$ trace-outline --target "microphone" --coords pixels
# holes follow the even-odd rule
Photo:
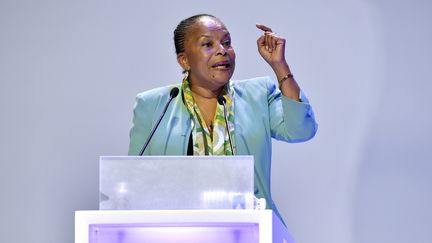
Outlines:
[[[166,112],[169,105],[174,98],[178,95],[179,91],[180,90],[176,87],[173,87],[170,92],[170,96],[168,101],[164,108],[164,109],[157,122],[151,131],[150,134],[142,148],[139,154],[139,156],[142,156],[150,141],[155,132],[159,125],[162,119]]]
[[[223,95],[219,95],[217,99],[219,104],[222,105],[223,105],[224,111],[224,116],[226,127],[228,134],[230,146],[232,151],[233,155],[236,155],[234,154],[233,143],[232,145],[230,130],[228,125],[226,104],[226,100]]]

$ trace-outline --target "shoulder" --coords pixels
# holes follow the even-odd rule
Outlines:
[[[268,76],[264,76],[262,77],[258,77],[242,80],[235,80],[233,81],[233,85],[234,89],[241,90],[249,90],[253,91],[259,89],[266,89],[264,90],[272,89],[276,88],[276,87],[273,80]]]
[[[137,102],[141,101],[145,101],[147,102],[160,100],[167,99],[169,96],[171,89],[175,87],[180,88],[181,85],[180,84],[176,84],[174,85],[170,85],[162,87],[160,87],[148,90],[142,92],[137,94],[136,97]]]
[[[233,87],[235,92],[241,95],[243,94],[256,96],[266,96],[276,91],[276,86],[274,82],[270,77],[266,76],[262,77],[257,77],[249,79],[241,80],[236,80],[232,82]]]
[[[177,87],[179,88],[182,85],[172,85],[151,89],[137,94],[135,101],[134,110],[136,114],[144,114],[148,115],[155,112],[166,104],[170,96],[170,92],[172,88]]]

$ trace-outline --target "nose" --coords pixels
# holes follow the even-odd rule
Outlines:
[[[220,43],[218,46],[217,55],[221,55],[225,56],[227,53],[227,52],[223,44],[224,43]]]

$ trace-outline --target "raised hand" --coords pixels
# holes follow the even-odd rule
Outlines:
[[[264,32],[257,40],[258,51],[265,61],[271,66],[278,65],[282,64],[286,62],[285,57],[285,44],[286,40],[282,37],[277,35],[273,32],[271,28],[261,24],[256,24],[256,27]]]
[[[282,37],[275,34],[272,29],[264,25],[256,24],[256,27],[265,32],[257,39],[258,50],[260,54],[263,58],[271,67],[275,73],[279,84],[279,87],[283,95],[291,99],[299,101],[300,89],[297,83],[293,77],[287,62],[285,58],[285,44],[286,40]]]

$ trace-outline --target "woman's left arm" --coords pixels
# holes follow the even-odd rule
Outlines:
[[[314,114],[308,100],[300,90],[300,88],[293,76],[285,57],[285,38],[277,35],[268,27],[257,23],[256,27],[265,32],[257,39],[258,50],[263,59],[271,66],[274,71],[277,78],[282,95],[274,88],[271,88],[271,83],[269,90],[271,90],[269,107],[270,109],[270,118],[272,137],[290,142],[300,142],[308,140],[314,136],[317,130],[317,125],[315,121]]]
[[[273,33],[272,29],[264,25],[256,24],[256,27],[265,32],[257,39],[258,50],[260,54],[263,58],[271,67],[275,73],[276,76],[279,83],[279,87],[283,95],[293,100],[300,101],[300,88],[293,76],[293,75],[285,58],[285,47],[286,39]]]

